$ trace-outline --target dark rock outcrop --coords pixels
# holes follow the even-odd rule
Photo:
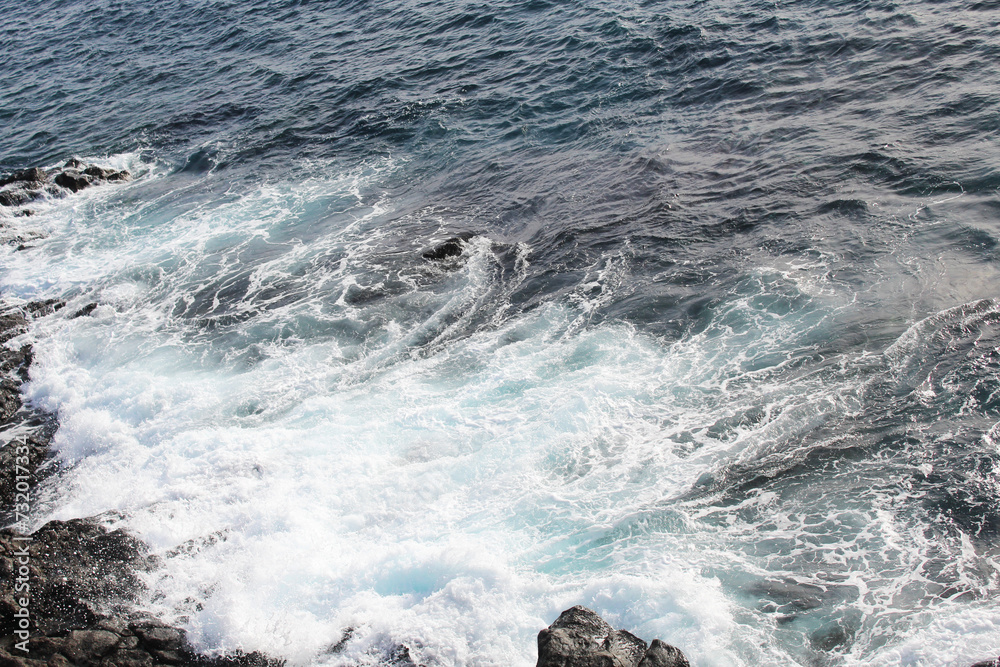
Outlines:
[[[0,178],[0,187],[8,185],[12,183],[43,183],[48,181],[48,173],[42,169],[35,167],[16,171],[5,177]]]
[[[75,193],[93,184],[95,180],[90,176],[75,170],[68,169],[57,174],[54,179],[54,182],[61,187]]]
[[[131,180],[131,174],[126,170],[115,170],[86,164],[79,160],[71,159],[60,169],[56,169],[49,172],[37,167],[15,171],[0,179],[0,206],[11,208],[21,207],[46,195],[61,196],[68,192],[75,193],[93,185],[111,182],[121,182]],[[29,215],[30,211],[21,211],[21,215]]]
[[[9,189],[0,191],[0,206],[11,207],[22,206],[38,199],[42,196],[42,192],[37,190],[23,189]]]
[[[5,222],[3,219],[31,217],[35,212],[26,206],[44,197],[62,197],[93,185],[131,180],[131,174],[126,170],[114,170],[86,164],[79,160],[71,159],[63,167],[49,171],[36,167],[15,171],[0,178],[0,242],[17,246],[18,251],[31,247],[26,243],[45,236],[38,230],[20,228]]]
[[[988,660],[978,662],[970,667],[1000,667],[1000,656],[999,658]]]
[[[583,606],[575,606],[563,612],[556,621],[538,634],[538,660],[535,667],[637,667],[641,664],[647,667],[687,667],[688,663],[679,650],[658,640],[647,650],[646,642],[624,630],[615,630],[597,614]]]

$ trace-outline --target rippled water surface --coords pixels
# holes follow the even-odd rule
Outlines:
[[[296,665],[383,665],[401,644],[425,666],[534,664],[535,634],[571,604],[589,605],[617,626],[676,644],[698,665],[963,665],[1000,654],[1000,263],[1000,3],[980,2],[304,2],[3,1],[0,169],[58,165],[70,157],[133,171],[135,180],[32,204],[31,218],[0,210],[3,238],[45,237],[0,248],[0,287],[6,299],[66,298],[65,314],[97,302],[89,317],[40,319],[28,398],[60,416],[56,445],[66,471],[50,484],[35,521],[97,515],[138,534],[163,558],[144,605],[186,628],[203,651],[262,650]],[[434,261],[422,254],[461,233],[460,255]]]

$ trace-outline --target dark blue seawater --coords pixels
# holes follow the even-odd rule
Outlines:
[[[591,606],[618,627],[676,644],[698,665],[964,665],[1000,653],[1000,4],[996,2],[439,2],[1,1],[0,170],[57,165],[72,157],[134,172],[132,183],[106,185],[0,212],[0,289],[7,300],[66,298],[65,314],[97,302],[90,317],[46,317],[29,336],[37,355],[26,397],[60,416],[56,445],[65,470],[49,483],[35,521],[97,515],[144,538],[163,559],[143,606],[186,629],[203,651],[261,650],[295,664],[382,665],[401,643],[424,665],[533,665],[535,633],[573,603]],[[461,233],[460,255],[435,261],[422,254]]]

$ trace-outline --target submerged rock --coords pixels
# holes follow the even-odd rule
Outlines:
[[[433,261],[439,261],[453,257],[459,256],[463,253],[468,241],[475,237],[475,234],[468,232],[463,232],[458,235],[450,238],[438,245],[422,253],[422,258]]]
[[[594,612],[582,606],[576,606],[562,612],[558,619],[538,634],[538,660],[535,667],[639,667],[687,667],[688,663],[681,651],[656,639],[648,649],[645,641],[624,630],[616,630]]]
[[[73,158],[62,168],[49,171],[36,167],[15,171],[0,178],[0,243],[15,245],[19,251],[29,248],[26,242],[39,238],[44,238],[44,234],[37,230],[26,229],[6,223],[3,219],[30,217],[35,212],[25,206],[45,197],[62,197],[93,185],[131,180],[131,174],[126,170],[115,170],[87,164]]]

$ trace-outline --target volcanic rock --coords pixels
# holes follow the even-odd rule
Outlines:
[[[9,175],[0,179],[0,187],[13,183],[45,183],[48,179],[48,173],[41,169],[36,167],[17,171]]]
[[[90,176],[75,170],[69,169],[56,175],[54,180],[57,185],[75,193],[93,184],[93,178]]]
[[[17,189],[0,190],[0,205],[7,207],[18,207],[36,200],[42,196],[42,192],[37,190]]]
[[[558,619],[538,634],[538,660],[535,667],[636,667],[646,652],[646,643],[628,632],[614,629],[593,611],[581,606],[575,606],[561,613]]]

